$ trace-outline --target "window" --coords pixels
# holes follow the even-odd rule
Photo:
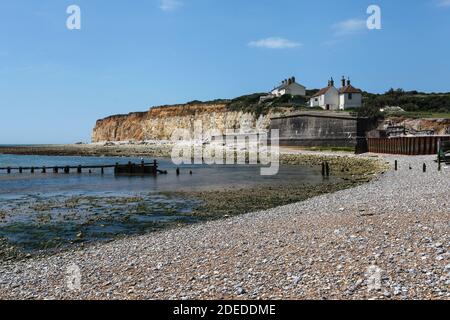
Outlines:
[[[318,98],[315,98],[315,102],[319,101],[318,100]]]
[[[353,98],[352,93],[349,93],[348,97],[350,101],[351,99],[352,101],[352,96]]]

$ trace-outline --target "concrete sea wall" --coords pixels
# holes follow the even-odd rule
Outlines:
[[[280,136],[280,145],[285,146],[312,146],[335,147],[352,147],[356,146],[359,138],[364,138],[366,130],[371,126],[366,119],[359,119],[346,113],[306,112],[301,112],[293,115],[272,118],[270,128],[279,130]]]

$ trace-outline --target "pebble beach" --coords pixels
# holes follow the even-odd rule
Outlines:
[[[150,234],[63,252],[52,256],[0,263],[0,299],[272,299],[448,299],[450,284],[450,167],[444,166],[438,171],[434,156],[383,156],[382,160],[390,163],[391,169],[369,182],[355,187],[277,208]],[[74,267],[78,276],[78,286],[74,287],[70,285]],[[394,159],[399,161],[399,171],[392,170]],[[425,162],[428,171],[423,174],[422,167]]]

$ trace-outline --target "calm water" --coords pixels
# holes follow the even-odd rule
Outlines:
[[[276,183],[303,183],[320,184],[322,180],[320,168],[311,168],[295,166],[287,166],[281,167],[279,174],[272,177],[262,177],[258,166],[181,166],[181,176],[175,174],[176,168],[169,159],[157,159],[162,170],[168,170],[168,174],[155,177],[115,177],[112,169],[106,170],[104,176],[94,170],[91,174],[85,172],[80,175],[74,172],[70,174],[53,174],[51,169],[42,175],[38,169],[34,175],[28,172],[7,174],[0,171],[0,237],[6,238],[13,244],[27,251],[62,246],[72,243],[108,240],[121,235],[145,233],[175,223],[192,223],[197,221],[189,213],[199,204],[198,200],[178,198],[166,194],[170,191],[218,190],[228,188]],[[0,155],[0,167],[40,167],[90,165],[112,165],[117,162],[125,164],[129,161],[139,163],[142,158],[122,157],[76,157]],[[145,159],[147,163],[154,159]]]
[[[107,169],[102,176],[98,170],[89,175],[86,171],[81,176],[73,172],[69,175],[61,174],[54,174],[48,168],[46,174],[42,174],[37,169],[34,175],[27,172],[20,174],[16,172],[9,175],[4,171],[0,173],[0,198],[20,196],[27,194],[66,194],[70,195],[97,194],[116,194],[135,192],[145,192],[168,191],[209,189],[237,186],[244,186],[278,181],[282,182],[293,181],[301,181],[307,183],[322,183],[320,168],[312,169],[308,167],[290,166],[281,167],[278,176],[260,176],[260,166],[209,166],[205,165],[199,166],[193,165],[181,166],[181,176],[175,174],[176,166],[168,159],[157,159],[161,170],[168,170],[169,174],[156,177],[115,177],[112,169]],[[95,157],[36,156],[0,155],[0,167],[29,167],[33,166],[40,167],[89,165],[113,165],[117,162],[125,164],[129,161],[140,163],[141,158]],[[146,162],[150,162],[154,159],[145,159]],[[188,174],[192,169],[193,175]]]

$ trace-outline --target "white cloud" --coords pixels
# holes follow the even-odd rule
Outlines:
[[[367,29],[367,21],[362,19],[349,19],[344,21],[343,21],[336,24],[331,27],[333,28],[335,32],[334,36],[340,36],[359,33],[366,29]]]
[[[161,10],[166,11],[173,11],[181,7],[183,4],[181,1],[177,0],[161,0],[160,6],[159,6]]]
[[[437,6],[440,7],[450,7],[450,0],[440,0],[437,2]]]
[[[301,46],[303,44],[286,39],[277,37],[270,37],[268,38],[262,39],[255,41],[251,41],[248,45],[251,47],[263,48],[272,49],[284,49],[295,48]]]

